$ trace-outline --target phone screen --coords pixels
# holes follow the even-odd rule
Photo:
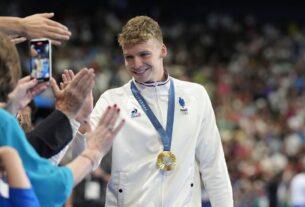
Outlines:
[[[30,69],[31,77],[36,79],[40,81],[49,81],[49,80],[51,76],[51,45],[50,40],[46,39],[34,39],[30,41]]]

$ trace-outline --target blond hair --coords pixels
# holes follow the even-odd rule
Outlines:
[[[156,21],[151,18],[147,16],[138,16],[131,19],[123,26],[122,31],[119,35],[118,37],[118,41],[121,47],[126,46],[132,46],[139,43],[144,42],[150,39],[154,38],[162,43],[163,43],[162,31],[159,25]]]

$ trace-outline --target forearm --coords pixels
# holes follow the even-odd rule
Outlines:
[[[93,169],[95,169],[98,164],[102,158],[103,156],[99,152],[94,150],[86,149],[75,159],[70,163],[67,166],[72,172],[74,180],[74,185],[76,185],[86,176],[90,173],[91,173]]]
[[[31,186],[27,176],[23,167],[22,162],[16,150],[6,147],[1,155],[5,171],[6,171],[8,180],[8,183],[10,187],[19,188],[30,188]]]
[[[23,27],[21,22],[21,18],[17,17],[0,17],[0,31],[1,31],[9,35],[11,34],[15,34],[22,35],[23,31]]]

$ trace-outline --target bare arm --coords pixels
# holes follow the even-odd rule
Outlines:
[[[82,152],[77,158],[67,165],[71,170],[73,174],[74,178],[74,185],[78,184],[83,178],[94,170],[98,165],[101,160],[104,156],[110,149],[112,145],[114,138],[123,126],[125,122],[123,119],[114,129],[113,127],[117,121],[119,114],[120,109],[118,109],[115,104],[113,107],[109,107],[103,115],[98,124],[95,130],[87,134],[88,144],[87,149]]]
[[[16,44],[26,39],[41,38],[43,37],[51,39],[52,43],[56,45],[60,45],[62,41],[66,41],[70,38],[71,34],[67,27],[57,22],[50,19],[54,16],[54,13],[39,13],[41,14],[36,14],[22,18],[16,17],[0,17],[0,31],[1,31],[9,35],[14,35],[13,40]],[[15,35],[24,37],[20,39],[16,39]]]
[[[4,171],[6,174],[8,179],[8,183],[10,187],[19,188],[29,188],[32,186],[31,185],[23,167],[22,162],[17,152],[14,148],[8,147],[0,147],[0,162],[2,162],[2,166]]]

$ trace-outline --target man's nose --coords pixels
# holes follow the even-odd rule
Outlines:
[[[135,57],[134,62],[134,67],[136,68],[140,68],[142,65],[143,64],[141,58],[137,57]]]

